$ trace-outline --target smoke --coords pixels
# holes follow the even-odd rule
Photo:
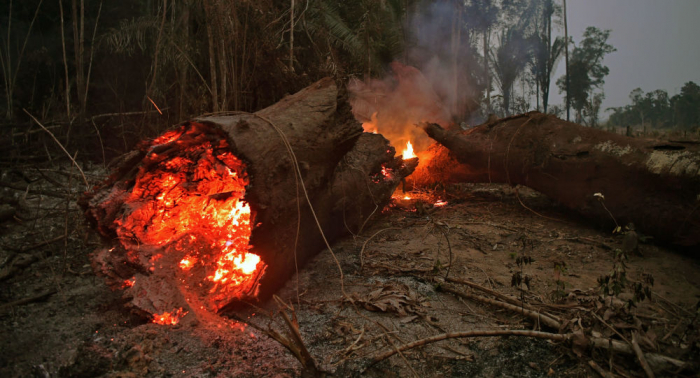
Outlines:
[[[475,53],[469,39],[469,31],[460,29],[462,14],[455,15],[456,7],[446,2],[436,2],[416,9],[408,18],[407,33],[410,47],[405,52],[403,62],[395,61],[389,65],[390,73],[382,79],[352,79],[348,86],[351,95],[350,100],[356,119],[362,122],[366,132],[377,132],[385,136],[400,152],[410,140],[417,153],[425,151],[433,141],[416,125],[425,122],[434,122],[448,128],[456,120],[462,120],[478,107],[478,102],[473,100],[481,94],[479,84],[475,83],[470,68],[479,70],[475,60]]]

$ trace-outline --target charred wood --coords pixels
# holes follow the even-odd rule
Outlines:
[[[659,241],[685,247],[697,246],[700,242],[700,157],[697,146],[630,138],[564,121],[550,115],[533,112],[486,124],[464,131],[446,130],[436,124],[423,125],[425,132],[442,146],[433,146],[434,158],[412,177],[419,184],[428,185],[440,182],[470,182],[519,184],[535,189],[563,205],[611,229],[633,223],[638,231]]]

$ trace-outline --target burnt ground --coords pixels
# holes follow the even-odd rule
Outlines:
[[[641,256],[629,252],[625,270],[628,283],[616,297],[602,297],[597,279],[613,270],[618,249],[623,249],[624,235],[615,235],[563,210],[543,196],[522,187],[517,191],[501,185],[458,185],[443,193],[412,194],[422,200],[396,200],[394,206],[383,210],[362,234],[343,238],[312,260],[279,293],[282,302],[270,301],[238,310],[226,318],[199,321],[186,317],[177,326],[160,326],[131,313],[120,293],[111,291],[91,270],[89,254],[100,242],[88,228],[75,202],[83,178],[66,166],[3,172],[1,192],[3,209],[15,209],[15,216],[5,216],[0,227],[0,377],[23,377],[260,376],[287,377],[303,375],[301,363],[280,343],[267,336],[272,332],[290,338],[279,312],[288,303],[285,313],[298,323],[302,340],[320,368],[337,376],[400,377],[407,376],[501,377],[594,376],[588,361],[618,376],[645,376],[636,357],[599,348],[573,348],[569,343],[515,336],[450,339],[407,350],[369,366],[372,357],[413,341],[448,332],[480,330],[535,330],[559,332],[524,316],[474,299],[459,298],[446,289],[493,298],[489,293],[456,283],[443,283],[443,277],[466,280],[499,293],[515,303],[561,319],[561,333],[581,331],[586,335],[630,339],[634,331],[641,349],[691,362],[698,358],[698,333],[694,316],[700,295],[700,264],[697,259],[651,244],[640,244]],[[650,273],[654,279],[651,299],[635,300],[636,307],[627,308],[635,282],[644,282]],[[692,367],[657,369],[657,376],[671,375],[692,376],[698,372]],[[86,177],[94,183],[102,177],[102,170],[94,167]],[[528,285],[511,286],[516,274],[528,278]],[[432,207],[438,196],[448,202],[444,207]],[[335,257],[344,273],[342,282]],[[532,263],[517,265],[530,256]]]

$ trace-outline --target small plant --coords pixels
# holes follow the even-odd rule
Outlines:
[[[628,308],[636,307],[636,303],[644,301],[646,299],[651,299],[651,288],[654,284],[654,279],[651,274],[643,273],[642,276],[642,282],[636,282],[632,284],[633,288],[634,294],[632,299],[628,301]]]
[[[628,260],[627,255],[620,249],[615,249],[615,259],[612,271],[607,275],[599,277],[597,281],[604,296],[610,295],[615,296],[619,295],[626,286],[627,285],[626,266],[625,262]]]
[[[511,287],[516,287],[520,288],[523,284],[530,290],[531,277],[524,273],[524,266],[531,264],[535,261],[531,256],[521,255],[516,258],[516,263],[520,270],[512,274],[511,281]],[[521,291],[521,300],[524,304],[524,293],[525,292]]]
[[[625,263],[628,259],[627,254],[622,249],[615,249],[615,261],[613,265],[613,270],[607,275],[599,277],[597,281],[604,296],[610,295],[617,296],[627,287],[630,282],[627,277],[626,272],[627,267]],[[642,276],[642,282],[632,282],[631,285],[633,292],[633,297],[627,301],[627,307],[630,309],[640,302],[651,297],[651,288],[654,284],[654,277],[650,274],[644,273]]]
[[[565,261],[554,262],[554,270],[556,286],[556,289],[553,294],[554,299],[559,299],[564,298],[566,294],[565,290],[568,283],[563,280],[562,275],[568,274],[568,267]]]

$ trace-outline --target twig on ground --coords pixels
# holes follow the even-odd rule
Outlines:
[[[40,127],[46,131],[59,146],[71,160],[80,172],[84,181],[86,188],[89,188],[89,185],[85,175],[82,169],[75,160],[50,130],[49,130],[30,113],[25,109],[22,110],[40,126]]]
[[[472,288],[482,291],[514,305],[521,306],[524,304],[516,298],[509,297],[505,295],[489,289],[477,284],[467,280],[458,279],[454,278],[450,278],[446,280],[452,283],[456,283],[466,285]],[[523,305],[528,309],[533,310],[529,305]]]
[[[31,245],[23,248],[18,252],[23,253],[24,253],[34,249],[39,248],[62,240],[67,237],[66,236],[65,234],[54,238],[40,242]]]
[[[592,360],[588,360],[588,365],[597,373],[602,377],[605,378],[614,378],[614,377],[611,373],[607,372],[603,369],[596,363]]]
[[[659,298],[666,303],[670,305],[676,309],[683,311],[686,315],[690,316],[694,316],[694,314],[686,309],[672,302],[664,297],[660,295],[656,292],[653,292],[653,295]]]
[[[57,289],[51,289],[47,291],[38,295],[22,299],[8,303],[0,304],[0,312],[10,308],[39,301],[43,300],[49,297],[57,292]]]
[[[638,333],[635,330],[632,334],[632,341],[631,345],[647,377],[648,378],[654,378],[655,376],[646,359],[643,352],[640,347],[637,340]]]
[[[37,189],[32,189],[27,185],[18,184],[6,182],[0,182],[0,187],[3,187],[25,192],[27,193],[46,196],[63,199],[67,197],[65,193],[56,192],[47,190]]]
[[[545,314],[525,308],[521,305],[514,305],[484,297],[459,291],[443,284],[438,289],[466,298],[502,308],[521,314],[549,327],[558,330],[561,328],[561,323],[555,319]]]
[[[492,290],[495,289],[494,283],[490,276],[479,266],[477,264],[477,268],[483,272],[487,279],[487,281],[491,287]],[[483,250],[482,253],[484,253]]]
[[[370,367],[379,362],[394,355],[399,352],[451,338],[491,337],[500,336],[520,336],[544,339],[548,339],[556,341],[565,341],[571,339],[571,334],[559,334],[525,330],[484,330],[480,331],[453,332],[441,334],[409,343],[392,350],[379,354],[372,358],[369,365],[363,369],[363,372]]]
[[[364,259],[363,257],[364,251],[368,243],[375,237],[379,234],[385,231],[390,230],[402,230],[399,228],[387,228],[380,230],[375,233],[372,235],[364,242],[359,255],[360,259],[360,270],[362,270],[364,266]]]
[[[685,367],[686,363],[682,361],[663,355],[652,353],[644,353],[644,356],[650,367],[655,371],[662,371],[671,368],[679,369]],[[590,345],[595,348],[610,350],[629,355],[634,355],[635,353],[632,346],[622,341],[605,338],[595,337],[590,338]]]

